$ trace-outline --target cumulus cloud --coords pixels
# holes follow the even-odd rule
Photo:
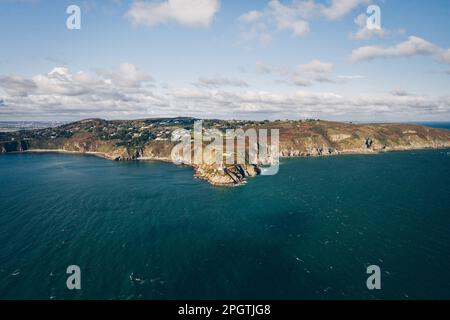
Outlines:
[[[283,83],[291,85],[305,87],[310,86],[315,82],[332,82],[336,81],[332,78],[333,64],[316,59],[304,64],[300,64],[294,68],[280,67],[275,67],[259,62],[256,65],[256,73],[264,75],[275,75],[282,78],[275,81],[278,83]]]
[[[368,4],[371,2],[367,0],[332,0],[329,6],[321,6],[321,10],[322,14],[331,19],[338,19],[344,16],[360,5],[363,4]]]
[[[360,120],[373,120],[385,118],[389,120],[441,119],[450,116],[450,96],[436,97],[408,93],[397,89],[387,94],[347,96],[332,92],[309,92],[305,91],[277,92],[254,90],[244,87],[238,91],[228,91],[220,87],[237,84],[225,77],[203,79],[207,85],[182,88],[164,88],[151,87],[146,84],[150,77],[132,65],[124,64],[117,70],[109,72],[72,72],[66,68],[58,67],[45,74],[40,74],[30,77],[23,77],[12,75],[0,77],[0,118],[5,119],[27,119],[68,120],[95,117],[123,119],[163,116],[191,116],[207,118],[277,119],[282,118],[317,117],[325,119]],[[331,72],[332,65],[318,60],[300,65],[295,69],[295,73],[303,74],[305,81],[314,81]],[[129,75],[123,83],[119,81],[120,75]]]
[[[106,78],[117,86],[124,87],[135,87],[133,88],[139,87],[146,83],[153,81],[152,76],[137,69],[135,65],[128,63],[123,63],[119,65],[119,70],[116,72],[112,72],[105,70],[97,70],[98,74]]]
[[[13,75],[11,76],[0,76],[0,87],[8,94],[12,96],[25,96],[36,88],[36,84],[32,80],[21,77],[22,76]]]
[[[144,101],[156,103],[155,97],[149,89],[148,82],[152,78],[148,75],[140,71],[132,64],[125,63],[120,65],[118,71],[99,71],[92,73],[81,71],[74,73],[65,67],[57,67],[45,74],[40,74],[27,78],[15,75],[5,76],[0,76],[0,91],[5,92],[3,112],[7,112],[11,114],[28,114],[36,116],[43,116],[84,114],[109,111],[113,114],[118,113],[122,114],[128,110],[142,110]]]
[[[277,0],[273,0],[269,3],[267,12],[274,19],[279,30],[289,30],[296,36],[302,36],[309,32],[309,23],[301,18],[305,13],[298,7],[300,3],[296,5],[294,4],[290,6],[284,5]]]
[[[401,57],[419,55],[429,55],[442,62],[450,63],[450,49],[445,50],[419,37],[414,36],[410,36],[408,40],[391,47],[375,46],[365,46],[353,50],[351,57],[351,62],[357,62],[367,60],[371,60],[379,58]]]
[[[30,79],[26,79],[19,77],[7,77],[0,81],[0,85],[12,94],[25,95],[35,94],[36,95],[51,95],[80,96],[90,94],[97,94],[106,90],[113,89],[121,89],[128,90],[139,87],[152,80],[151,76],[138,70],[134,65],[127,63],[122,63],[117,71],[105,71],[99,70],[94,74],[92,74],[81,71],[73,74],[67,67],[56,67],[47,74],[39,74],[34,76]]]
[[[239,21],[243,23],[244,31],[241,32],[241,39],[245,41],[256,40],[262,45],[266,45],[272,40],[272,30],[274,27],[278,30],[290,31],[295,36],[303,36],[309,32],[309,24],[304,18],[306,11],[301,8],[308,9],[304,4],[309,3],[315,7],[315,3],[311,1],[305,2],[294,2],[290,5],[285,5],[277,0],[271,0],[268,4],[266,8],[261,11],[252,10],[240,16]]]
[[[291,32],[292,36],[300,37],[304,36],[310,32],[310,20],[315,17],[324,17],[333,20],[341,18],[353,10],[360,5],[369,2],[368,0],[332,0],[327,5],[319,3],[313,0],[294,0],[289,3],[283,3],[278,0],[271,0],[262,11],[252,10],[240,16],[239,21],[243,23],[245,28],[241,35],[242,40],[256,40],[265,45],[272,39],[273,29]]]
[[[202,116],[212,115],[227,118],[233,117],[255,119],[267,118],[272,119],[306,117],[317,117],[325,119],[355,119],[364,120],[387,119],[391,121],[396,120],[415,120],[423,118],[438,118],[450,114],[450,97],[411,96],[395,96],[391,94],[376,96],[365,95],[361,96],[347,97],[331,92],[312,92],[298,91],[290,94],[286,94],[264,91],[248,91],[236,93],[221,91],[183,90],[173,95],[174,103],[191,106],[196,106],[195,110],[204,112]]]
[[[308,79],[320,82],[326,82],[331,81],[330,76],[333,66],[331,63],[327,63],[316,59],[306,64],[302,64],[297,67],[297,75],[302,76]]]
[[[188,26],[199,27],[206,27],[210,26],[216,14],[219,10],[220,6],[219,0],[171,0],[159,1],[155,0],[149,1],[135,0],[126,14],[126,16],[134,26],[142,25],[151,27],[158,24],[173,22]]]

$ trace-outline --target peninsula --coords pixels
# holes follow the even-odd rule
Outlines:
[[[9,132],[0,132],[0,153],[21,152],[59,152],[91,154],[115,161],[147,160],[171,161],[171,151],[178,142],[172,141],[171,134],[178,129],[192,130],[196,119],[184,117],[176,118],[156,118],[133,120],[116,120],[88,119],[61,125],[57,127]],[[312,120],[261,121],[228,120],[203,120],[203,129],[212,128],[224,132],[228,129],[279,129],[279,157],[328,156],[342,154],[368,154],[388,151],[443,148],[450,147],[450,130],[433,128],[411,124],[360,124]],[[259,166],[248,163],[220,166],[212,165],[192,165],[196,177],[203,179],[214,185],[238,185],[244,183],[247,177],[259,175],[260,170]]]

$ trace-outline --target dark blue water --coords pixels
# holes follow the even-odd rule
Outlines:
[[[419,122],[415,123],[417,124],[434,128],[446,129],[450,129],[450,122]]]
[[[39,298],[46,299],[99,298],[103,299],[242,298],[302,299],[307,298],[332,299],[349,298],[363,299],[382,298],[450,298],[450,149],[360,156],[356,155],[325,158],[284,160],[278,175],[250,179],[246,186],[234,188],[216,188],[193,178],[190,168],[155,162],[115,162],[87,156],[52,154],[12,154],[0,156],[0,298]],[[66,287],[66,267],[73,264],[79,265],[82,271],[82,290],[70,292]],[[366,288],[366,266],[378,264],[382,271],[382,290],[373,292]]]

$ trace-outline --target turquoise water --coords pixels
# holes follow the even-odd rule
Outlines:
[[[250,179],[245,187],[217,188],[195,179],[190,168],[155,162],[113,162],[90,156],[51,154],[11,154],[0,156],[0,298],[100,299],[247,298],[295,299],[450,298],[450,150],[402,152],[363,156],[357,155],[283,160],[279,174]],[[366,266],[377,264],[382,270],[381,291],[369,291],[366,287]],[[73,264],[80,265],[82,290],[66,290],[66,267]]]

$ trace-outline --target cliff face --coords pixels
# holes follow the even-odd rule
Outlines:
[[[170,142],[170,134],[176,129],[183,128],[191,131],[193,119],[187,118],[175,118],[173,119],[149,119],[129,121],[107,121],[99,119],[84,120],[54,128],[6,133],[0,133],[0,153],[30,151],[51,151],[89,153],[117,161],[124,160],[149,159],[165,161],[171,161],[171,151],[178,142]],[[429,128],[424,126],[405,124],[354,124],[311,120],[307,121],[245,122],[231,122],[216,120],[205,120],[205,128],[218,128],[223,131],[227,128],[257,129],[267,129],[270,138],[270,129],[279,129],[279,156],[284,157],[317,156],[325,156],[350,153],[366,154],[387,151],[450,147],[450,130]],[[249,163],[229,165],[202,164],[198,165],[192,164],[196,177],[203,179],[214,185],[238,185],[244,183],[247,177],[255,176],[261,173],[260,167]],[[203,159],[210,159],[214,156],[206,147],[203,154]]]
[[[29,147],[28,141],[24,140],[14,141],[16,140],[12,141],[4,142],[2,144],[0,141],[0,153],[15,152],[19,152],[27,150]]]
[[[330,155],[346,153],[373,153],[383,151],[406,150],[434,148],[444,148],[450,146],[450,131],[435,129],[417,125],[403,124],[377,124],[359,125],[344,123],[317,121],[311,121],[300,124],[281,124],[280,137],[280,152],[281,156],[315,156]]]

